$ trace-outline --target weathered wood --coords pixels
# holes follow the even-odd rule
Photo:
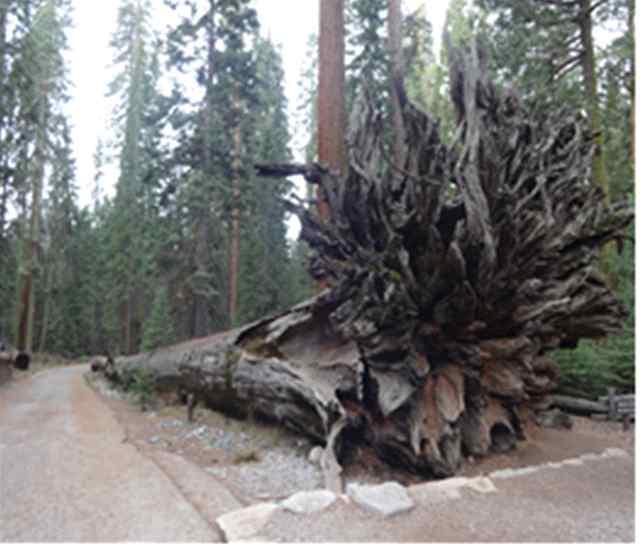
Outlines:
[[[566,396],[554,395],[552,398],[554,405],[565,411],[576,414],[584,415],[606,413],[608,413],[609,409],[608,406],[589,400]]]
[[[602,396],[597,399],[603,405],[607,406],[607,412],[608,420],[614,421],[619,420],[627,421],[631,418],[635,418],[635,394],[616,395],[614,389],[608,389],[608,396]]]
[[[311,248],[310,274],[328,285],[322,294],[285,312],[232,331],[148,354],[120,359],[104,373],[122,383],[139,367],[154,373],[157,387],[189,392],[210,406],[233,414],[274,420],[326,446],[323,464],[329,486],[339,492],[340,461],[355,443],[371,446],[383,460],[424,475],[445,477],[456,473],[465,454],[478,456],[510,450],[526,437],[530,419],[553,404],[576,413],[607,412],[606,406],[548,396],[557,384],[559,372],[548,353],[558,348],[575,346],[582,337],[602,337],[620,330],[626,313],[599,273],[598,250],[609,241],[623,239],[634,212],[627,204],[604,205],[602,193],[590,180],[594,141],[584,117],[561,109],[529,110],[513,90],[499,90],[487,77],[485,55],[474,46],[468,52],[453,51],[450,66],[451,95],[460,122],[453,146],[441,142],[436,121],[407,102],[406,94],[400,93],[406,147],[401,165],[390,161],[385,130],[388,123],[365,96],[353,105],[347,171],[340,173],[316,166],[259,166],[261,176],[300,173],[318,184],[329,211],[328,219],[292,200],[286,206],[301,219],[301,237]]]

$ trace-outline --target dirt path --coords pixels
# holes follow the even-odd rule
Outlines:
[[[0,542],[60,542],[183,541],[211,542],[220,540],[218,531],[205,519],[203,512],[188,501],[170,473],[139,453],[133,446],[125,442],[124,432],[109,410],[86,385],[82,376],[87,366],[54,369],[0,389]]]

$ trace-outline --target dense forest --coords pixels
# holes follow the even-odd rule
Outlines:
[[[280,48],[263,30],[251,0],[164,0],[173,11],[172,28],[161,33],[154,23],[154,5],[162,0],[121,0],[111,47],[117,73],[107,91],[115,105],[111,123],[95,153],[95,180],[77,181],[68,113],[72,91],[65,54],[73,12],[70,0],[3,0],[0,9],[0,335],[22,350],[74,357],[104,353],[131,354],[226,329],[286,308],[312,294],[315,287],[305,272],[307,247],[287,239],[288,215],[280,198],[295,193],[312,208],[311,192],[301,193],[290,181],[259,178],[252,167],[257,162],[284,162],[293,158],[292,135],[294,127],[306,141],[302,154],[308,162],[317,159],[317,37],[309,36],[307,65],[300,75],[299,98],[286,98],[283,85],[284,71]],[[559,102],[584,111],[598,139],[598,152],[593,158],[592,176],[610,201],[634,200],[634,9],[633,0],[450,0],[445,27],[446,38],[437,56],[428,5],[414,12],[405,9],[401,24],[405,84],[411,100],[439,119],[442,138],[453,140],[457,123],[448,98],[448,49],[477,35],[490,54],[492,76],[498,83],[513,84],[536,109]],[[583,342],[574,350],[562,350],[556,357],[562,366],[564,391],[587,396],[609,385],[632,390],[634,381],[634,246],[626,245],[622,253],[608,248],[601,259],[609,281],[630,311],[624,333],[603,342]],[[346,7],[347,50],[345,71],[347,111],[364,85],[389,110],[393,54],[387,21],[388,0],[347,0]],[[115,192],[105,192],[105,170],[117,164],[118,175]],[[93,185],[93,204],[80,207],[79,185]]]

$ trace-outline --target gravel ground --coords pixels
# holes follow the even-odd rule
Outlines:
[[[304,456],[288,453],[276,449],[267,453],[257,462],[227,466],[211,467],[206,469],[207,472],[236,486],[235,494],[241,499],[256,502],[275,499],[283,499],[298,491],[322,488],[323,478],[319,468],[315,465],[310,463]]]
[[[133,443],[143,452],[161,450],[177,454],[194,463],[223,483],[236,498],[246,505],[268,499],[283,499],[297,491],[315,489],[322,486],[322,475],[319,467],[308,460],[308,455],[312,447],[310,443],[276,426],[232,419],[212,410],[197,408],[194,423],[186,421],[186,407],[160,404],[155,410],[143,413],[129,396],[113,388],[100,376],[88,374],[87,379],[114,413],[117,419],[126,428],[128,441]]]
[[[142,413],[129,396],[111,388],[102,377],[90,374],[86,376],[125,427],[129,438],[141,451],[162,450],[177,454],[196,464],[208,473],[219,480],[245,505],[269,499],[282,499],[297,491],[315,489],[322,486],[322,475],[319,467],[308,460],[311,444],[276,426],[260,424],[230,418],[211,410],[197,408],[194,423],[186,422],[186,410],[185,406],[159,405],[154,411]],[[621,423],[598,422],[582,417],[573,417],[574,425],[572,431],[533,427],[527,432],[527,441],[519,442],[517,451],[464,462],[458,475],[473,476],[505,468],[518,468],[576,457],[586,453],[602,451],[608,447],[620,447],[634,455],[635,427],[623,433]],[[425,479],[389,467],[380,461],[371,450],[358,447],[345,463],[343,475],[346,482],[373,483],[397,481],[405,485],[420,483]]]

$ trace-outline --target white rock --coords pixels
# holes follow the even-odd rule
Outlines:
[[[625,451],[619,448],[608,448],[602,453],[603,457],[629,457],[629,454]]]
[[[411,486],[408,490],[411,497],[420,505],[430,505],[439,504],[448,500],[452,500],[461,498],[461,494],[460,489],[462,485],[466,484],[466,477],[464,483],[452,482],[449,480],[428,482]]]
[[[321,460],[324,450],[321,446],[314,446],[310,451],[308,457],[308,459],[311,463],[318,464],[322,461]]]
[[[224,514],[217,519],[216,522],[223,532],[227,542],[246,541],[256,537],[269,521],[279,506],[273,503],[263,503]]]
[[[305,491],[294,494],[280,503],[283,508],[297,514],[308,514],[320,511],[326,508],[335,502],[337,498],[333,492],[326,490],[316,490],[314,491]]]
[[[479,476],[474,478],[469,479],[467,483],[463,487],[468,488],[480,493],[490,493],[498,491],[493,482],[488,478],[483,476]]]
[[[564,465],[576,466],[580,466],[584,464],[584,462],[579,458],[569,458],[571,459],[566,459],[560,462]]]
[[[509,468],[495,471],[490,474],[489,473],[489,477],[495,479],[507,479],[527,475],[536,472],[541,468],[533,466],[529,467],[525,467],[513,469]]]
[[[466,485],[470,480],[466,477],[461,476],[459,477],[454,477],[429,483],[431,486],[443,489],[457,489]]]
[[[369,486],[352,483],[347,486],[347,493],[352,500],[365,509],[381,513],[383,516],[388,517],[411,510],[415,505],[409,496],[406,488],[396,482],[387,482],[381,485]]]

